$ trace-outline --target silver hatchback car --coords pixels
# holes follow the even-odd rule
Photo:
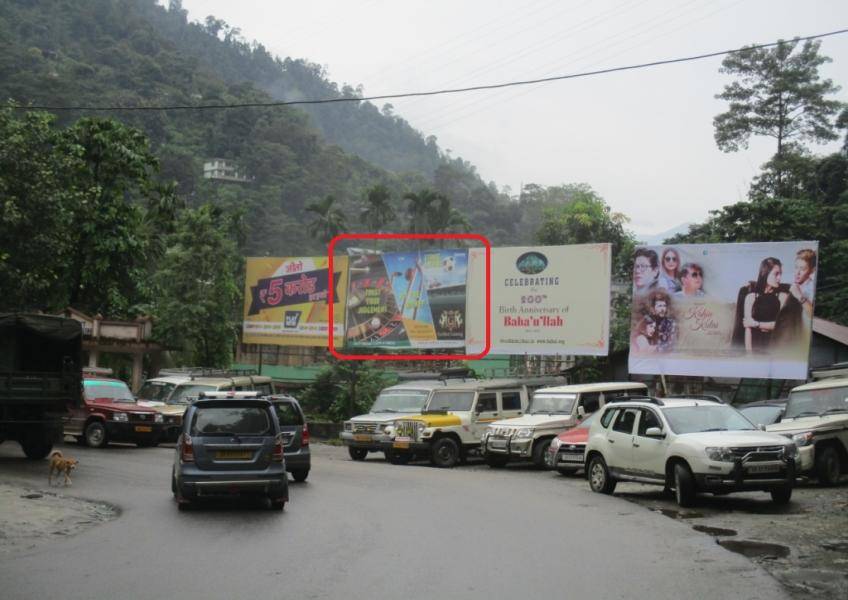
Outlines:
[[[265,496],[270,500],[272,508],[282,510],[288,499],[288,479],[286,471],[281,431],[271,403],[267,400],[248,396],[257,392],[213,392],[197,400],[187,409],[181,433],[177,443],[172,473],[172,490],[179,507],[182,511],[194,502],[207,497],[255,495]]]

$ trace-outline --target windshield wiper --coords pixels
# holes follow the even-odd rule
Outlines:
[[[821,413],[822,415],[830,413],[844,412],[848,412],[848,409],[844,408],[837,407],[833,407],[827,409]]]
[[[794,415],[788,416],[787,417],[787,418],[791,418],[803,416],[807,415],[816,416],[820,416],[819,413],[812,411],[803,411]]]
[[[387,408],[381,408],[373,412],[378,413],[397,413],[398,411],[393,409]]]
[[[700,431],[702,432],[711,432],[722,431],[726,431],[729,429],[720,427],[718,428],[711,428],[703,430]]]

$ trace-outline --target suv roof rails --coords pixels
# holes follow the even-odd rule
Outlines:
[[[187,376],[193,379],[196,377],[213,377],[230,378],[238,376],[255,376],[260,375],[256,369],[220,369],[200,367],[186,367],[182,368],[172,368],[162,369],[158,372],[160,376]]]
[[[256,391],[200,391],[198,397],[200,399],[228,399],[233,398],[237,399],[250,398],[260,398],[260,392]]]
[[[442,381],[449,379],[475,380],[475,378],[471,376],[472,370],[466,367],[449,367],[440,371],[438,378]]]
[[[710,394],[676,394],[667,396],[668,398],[679,399],[707,400],[717,402],[717,403],[726,404],[726,402],[720,397],[716,395]]]
[[[636,401],[645,402],[649,402],[658,406],[665,406],[661,399],[652,396],[642,395],[621,395],[605,400],[605,404]]]

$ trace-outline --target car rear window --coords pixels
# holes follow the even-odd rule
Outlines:
[[[273,433],[268,411],[261,407],[203,407],[197,409],[194,415],[191,428],[191,435],[224,435],[228,434],[251,435],[264,435]]]
[[[295,425],[303,425],[303,417],[299,410],[290,402],[274,402],[274,407],[280,426]]]

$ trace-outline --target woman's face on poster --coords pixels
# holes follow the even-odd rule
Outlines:
[[[633,269],[634,283],[637,288],[642,288],[648,286],[655,278],[657,274],[656,269],[651,268],[651,262],[648,257],[643,256],[639,256],[635,259]]]
[[[645,327],[645,332],[648,337],[650,337],[654,335],[656,330],[656,324],[652,322],[651,323],[647,323]]]
[[[811,274],[811,270],[809,265],[806,260],[800,258],[795,260],[794,269],[794,282],[799,285],[805,283],[809,278]]]
[[[672,251],[669,251],[664,254],[662,261],[662,267],[667,274],[674,274],[679,267],[679,258],[676,252]]]
[[[767,285],[773,288],[776,288],[780,285],[782,273],[782,269],[780,265],[775,265],[769,273],[766,281]]]

